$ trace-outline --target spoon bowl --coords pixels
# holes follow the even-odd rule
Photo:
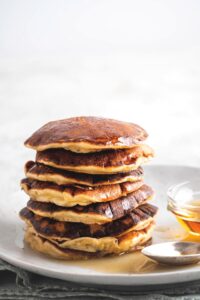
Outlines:
[[[200,260],[200,243],[190,242],[166,242],[168,243],[163,243],[151,245],[146,247],[141,251],[142,253],[143,254],[151,259],[163,264],[172,265],[185,265],[198,263]]]

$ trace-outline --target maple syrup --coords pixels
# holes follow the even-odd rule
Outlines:
[[[181,205],[179,200],[179,202],[175,204],[169,201],[168,206],[168,208],[176,217],[181,226],[192,235],[199,236],[199,242],[200,240],[200,200],[193,200],[189,201],[186,201],[188,202]]]
[[[172,212],[176,217],[181,226],[191,235],[196,236],[200,243],[200,178],[193,178],[189,180],[175,185],[174,185],[169,188],[167,193],[168,195],[168,210]]]

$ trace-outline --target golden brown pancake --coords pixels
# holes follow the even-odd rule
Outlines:
[[[140,230],[144,228],[153,221],[153,219],[157,212],[157,207],[150,204],[144,204],[137,208],[132,211],[128,214],[123,217],[112,222],[101,225],[95,224],[89,225],[81,223],[76,223],[56,221],[56,220],[40,216],[35,214],[27,208],[23,208],[20,212],[20,217],[29,225],[33,226],[34,230],[39,234],[43,236],[48,238],[65,239],[74,239],[80,237],[92,237],[97,238],[109,236],[119,236],[133,230]]]
[[[153,190],[149,187],[147,185],[143,185],[140,189],[136,191],[125,196],[109,202],[94,203],[87,206],[83,206],[77,205],[71,208],[64,207],[60,206],[50,203],[46,203],[32,200],[32,199],[28,201],[27,205],[28,209],[35,213],[37,215],[44,217],[52,218],[59,221],[74,222],[80,222],[86,224],[103,224],[120,218],[127,214],[140,205],[148,201],[153,195]]]
[[[63,149],[50,149],[38,152],[37,151],[36,160],[37,162],[57,168],[77,172],[91,174],[109,174],[121,172],[128,172],[132,170],[136,170],[141,164],[149,160],[153,155],[153,150],[149,146],[145,145],[138,145],[133,148],[129,149],[115,150],[107,150],[99,152],[91,153],[76,153]]]
[[[76,152],[93,152],[107,149],[111,149],[132,148],[141,141],[145,140],[148,136],[145,130],[135,124],[109,119],[94,117],[77,117],[54,121],[48,123],[35,132],[32,136],[25,141],[25,146],[29,147],[38,151],[41,151],[52,148],[64,148]]]
[[[129,172],[123,173],[99,175],[95,175],[80,173],[76,173],[64,170],[51,167],[46,165],[31,161],[28,161],[25,165],[25,173],[28,178],[34,179],[42,181],[47,181],[56,183],[59,185],[66,185],[77,184],[91,186],[108,185],[112,184],[116,184],[124,182],[132,182],[139,181],[143,179],[143,169],[140,167],[137,169]]]
[[[77,255],[81,255],[85,258],[97,257],[114,254],[120,254],[125,252],[129,252],[140,249],[151,239],[152,232],[154,228],[154,221],[145,228],[141,230],[137,231],[131,231],[118,238],[113,237],[93,238],[87,238],[83,237],[72,240],[57,241],[52,239],[48,239],[41,236],[36,233],[33,227],[29,226],[26,231],[25,239],[30,245],[33,249],[48,254],[57,258],[72,259],[77,259]]]
[[[24,238],[25,240],[34,251],[37,251],[44,254],[57,259],[70,260],[84,260],[101,257],[101,254],[102,254],[103,257],[103,253],[98,253],[99,254],[88,252],[80,251],[76,250],[66,249],[59,247],[50,241],[32,232],[29,227],[28,227],[25,233],[25,237]]]
[[[24,191],[32,198],[37,201],[54,203],[54,204],[62,206],[71,207],[76,205],[80,205],[85,206],[94,203],[111,201],[121,197],[129,194],[139,189],[143,185],[143,181],[133,182],[127,182],[119,184],[94,187],[82,186],[68,186],[58,185],[54,183],[34,180],[26,178],[21,181],[21,186]]]

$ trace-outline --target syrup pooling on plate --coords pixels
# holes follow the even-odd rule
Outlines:
[[[137,273],[149,273],[153,272],[158,268],[157,263],[154,262],[144,256],[139,251],[136,252],[118,256],[119,257],[110,257],[97,259],[86,261],[80,261],[70,262],[66,263],[71,265],[83,268],[85,268],[97,271],[97,272],[101,272],[117,274],[122,273],[120,274],[126,273],[130,274]]]
[[[177,270],[177,266],[170,266],[159,264],[150,259],[146,257],[139,251],[127,254],[116,257],[107,257],[98,259],[94,259],[86,261],[81,261],[67,262],[68,266],[78,267],[102,273],[123,274],[149,274],[162,272],[173,271]],[[179,266],[178,269],[184,269],[187,267]]]

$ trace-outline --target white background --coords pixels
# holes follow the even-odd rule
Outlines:
[[[16,180],[16,174],[20,178],[23,172],[23,165],[26,160],[33,157],[34,153],[23,147],[23,141],[35,130],[47,121],[77,115],[93,115],[104,116],[138,123],[149,132],[149,144],[155,148],[157,156],[153,163],[191,165],[200,166],[200,1],[188,0],[156,1],[98,0],[85,1],[77,0],[54,1],[38,0],[0,0],[0,138],[1,146],[0,165],[5,171],[5,177],[13,173],[13,185]]]

